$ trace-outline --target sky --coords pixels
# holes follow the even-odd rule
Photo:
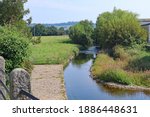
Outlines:
[[[121,9],[131,11],[135,13],[139,14],[139,18],[150,18],[150,0],[27,0],[29,1],[25,4],[25,8],[30,10],[30,14],[29,15],[25,17],[25,19],[30,16],[32,17],[32,23],[59,23],[71,21],[78,21],[86,19],[96,22],[96,20],[99,15],[100,14],[107,11],[111,11],[116,7],[117,9]]]

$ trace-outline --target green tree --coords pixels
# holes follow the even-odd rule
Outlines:
[[[24,19],[23,21],[23,17],[29,13],[29,9],[25,10],[24,8],[24,4],[28,1],[26,0],[2,0],[0,3],[0,25],[3,26],[7,25],[9,27],[16,27],[20,33],[21,32],[24,35],[28,37],[30,40],[32,36],[30,30],[30,29],[27,25],[31,23],[32,19],[31,17],[25,21]]]
[[[49,26],[51,27],[47,27],[47,35],[57,35],[58,33],[58,29],[54,26]]]
[[[59,36],[60,35],[65,35],[65,31],[64,27],[60,27],[57,32]]]
[[[21,21],[16,22],[15,26],[20,33],[21,33],[25,36],[30,40],[31,40],[32,36],[31,30],[29,26],[28,28],[26,21],[23,20],[19,20]],[[13,25],[12,27],[14,27]]]
[[[21,20],[23,20],[23,16],[29,13],[29,12],[28,8],[26,11],[24,8],[24,4],[28,1],[26,0],[4,0],[0,2],[0,25],[3,25],[1,26],[8,24],[6,25],[11,25],[16,23],[17,22]]]
[[[94,30],[93,27],[93,23],[87,20],[83,20],[85,21],[81,21],[77,24],[71,27],[70,26],[69,32],[69,36],[72,40],[74,43],[79,44],[86,48],[92,45],[93,43],[92,35]]]
[[[46,30],[44,26],[45,25],[39,24],[35,25],[32,29],[32,34],[35,36],[45,36],[46,34]]]
[[[99,44],[101,48],[111,48],[115,46],[116,45],[122,45],[126,46],[130,45],[134,43],[135,44],[139,44],[146,40],[146,32],[140,25],[140,23],[137,18],[137,14],[132,13],[127,11],[114,9],[113,12],[107,12],[100,14],[98,18],[97,19],[95,33],[95,42]]]

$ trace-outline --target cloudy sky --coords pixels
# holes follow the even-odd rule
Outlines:
[[[79,21],[84,19],[88,19],[93,21],[94,23],[96,20],[97,16],[103,12],[108,11],[112,11],[114,7],[122,9],[127,10],[134,12],[138,14],[140,18],[150,18],[150,0],[28,0],[28,3],[26,3],[25,8],[29,8],[30,10],[30,16],[32,16],[33,20],[32,22],[35,23],[56,23],[72,21]]]

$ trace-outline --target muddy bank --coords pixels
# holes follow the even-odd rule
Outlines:
[[[122,89],[128,90],[139,91],[144,91],[142,92],[146,91],[149,91],[150,93],[150,88],[148,88],[140,86],[136,86],[124,85],[110,82],[103,82],[99,80],[95,80],[98,82],[96,83],[100,83],[105,86],[109,88],[113,88]]]

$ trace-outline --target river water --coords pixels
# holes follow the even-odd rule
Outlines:
[[[109,88],[98,83],[90,76],[90,69],[96,56],[97,51],[96,47],[91,47],[93,48],[90,48],[86,51],[81,51],[79,55],[73,60],[71,61],[65,69],[64,72],[64,77],[65,81],[66,89],[67,96],[69,100],[150,100],[150,92],[144,92],[125,90],[121,89],[117,89]]]

